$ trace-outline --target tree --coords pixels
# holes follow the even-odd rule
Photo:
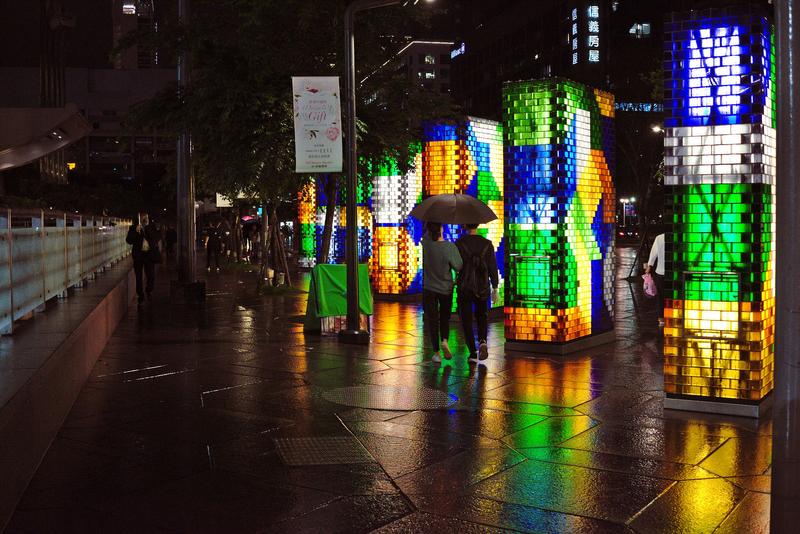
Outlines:
[[[169,88],[154,98],[135,107],[129,118],[137,127],[177,133],[187,128],[191,133],[194,150],[193,164],[199,190],[218,192],[232,198],[243,192],[275,210],[279,202],[293,198],[310,177],[294,175],[291,75],[342,75],[342,20],[346,1],[294,0],[194,0],[189,24],[182,27],[174,23],[163,25],[158,33],[136,32],[123,39],[120,49],[137,42],[175,54],[183,47],[189,52],[192,85],[181,103],[175,87]],[[384,8],[360,19],[357,30],[358,80],[374,72],[358,95],[376,97],[359,105],[360,156],[366,161],[403,153],[416,136],[420,117],[452,113],[452,105],[447,97],[422,93],[421,89],[401,80],[391,69],[378,69],[406,42],[404,37],[422,22],[427,9]]]

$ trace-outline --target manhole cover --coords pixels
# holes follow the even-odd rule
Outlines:
[[[329,465],[341,464],[370,463],[374,461],[368,451],[353,436],[330,436],[324,437],[275,438],[274,442],[278,453],[281,459],[286,465],[293,466]]]
[[[328,401],[347,406],[385,410],[421,410],[444,409],[454,404],[458,401],[457,397],[442,391],[423,387],[416,388],[370,385],[332,389],[324,392],[323,397]]]

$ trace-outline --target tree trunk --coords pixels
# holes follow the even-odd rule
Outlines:
[[[331,174],[327,175],[324,191],[326,195],[327,201],[325,210],[325,219],[319,255],[317,263],[327,263],[329,259],[330,246],[332,234],[334,217],[334,213],[336,205],[336,178]]]

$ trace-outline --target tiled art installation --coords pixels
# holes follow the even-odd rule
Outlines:
[[[666,26],[665,165],[666,216],[672,227],[666,236],[664,375],[668,407],[695,409],[758,416],[758,404],[773,388],[773,354],[775,311],[773,278],[775,253],[775,47],[770,21],[753,11],[703,11],[672,15]]]
[[[305,185],[299,193],[298,206],[298,218],[300,234],[299,259],[299,263],[301,267],[310,268],[314,266],[316,262],[316,185],[313,181]]]
[[[368,262],[372,254],[372,185],[366,180],[360,180],[356,194],[357,210],[358,244],[358,258],[360,263]],[[345,263],[346,249],[346,189],[342,187],[336,191],[337,198],[335,203],[332,232],[329,252],[328,263],[335,264]],[[327,199],[323,182],[324,178],[320,177],[316,184],[316,250],[320,251],[324,228]]]
[[[495,248],[498,267],[500,274],[500,301],[489,303],[493,307],[503,306],[503,288],[505,276],[505,243],[503,229],[504,208],[503,203],[503,148],[502,125],[496,122],[473,117],[468,117],[457,124],[433,123],[425,125],[424,130],[422,161],[422,187],[423,197],[439,194],[466,194],[474,196],[488,205],[499,218],[478,228],[478,233],[491,241]],[[445,225],[443,232],[445,239],[454,241],[462,234],[458,225]]]
[[[550,79],[509,83],[504,88],[505,166],[505,236],[508,255],[505,312],[505,332],[508,346],[515,349],[554,352],[567,352],[613,339],[614,313],[614,238],[615,192],[612,179],[614,164],[614,100],[612,95],[566,79]]]
[[[412,151],[415,155],[409,164],[407,172],[402,173],[395,161],[389,158],[371,170],[373,181],[373,196],[372,201],[374,221],[373,232],[373,252],[370,262],[370,277],[374,291],[379,294],[392,295],[406,295],[420,293],[422,288],[421,251],[422,223],[408,215],[411,210],[421,199],[421,183],[422,155],[420,146],[415,146]]]

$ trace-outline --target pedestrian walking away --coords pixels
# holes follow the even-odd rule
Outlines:
[[[645,272],[652,275],[656,284],[657,293],[656,296],[656,302],[658,314],[658,323],[659,327],[664,327],[664,301],[665,253],[665,234],[662,232],[655,237],[649,256],[648,262],[645,268]]]
[[[220,272],[220,263],[219,259],[221,251],[223,233],[221,220],[217,222],[208,228],[205,240],[205,244],[207,255],[207,269],[210,273],[212,269],[212,259],[213,261],[217,272]]]
[[[428,328],[431,342],[434,353],[432,359],[435,363],[441,362],[442,354],[446,360],[451,358],[452,354],[448,345],[449,329],[449,324],[453,299],[453,271],[460,271],[462,267],[462,260],[455,243],[442,240],[442,227],[440,223],[427,222],[426,227],[426,233],[422,239],[423,251],[423,299],[424,321]]]
[[[126,242],[132,246],[132,253],[138,299],[140,305],[144,303],[145,298],[150,299],[155,285],[155,264],[160,262],[160,232],[149,220],[148,213],[140,213],[138,223],[131,226],[126,237]],[[143,273],[146,277],[146,287],[143,283]]]
[[[464,265],[458,276],[458,308],[469,353],[469,361],[476,362],[488,358],[487,338],[488,334],[488,301],[491,293],[491,302],[496,302],[498,298],[499,277],[494,247],[490,240],[477,234],[478,224],[463,225],[466,233],[457,240],[456,244]],[[473,328],[473,316],[477,326],[477,350],[475,335]]]

